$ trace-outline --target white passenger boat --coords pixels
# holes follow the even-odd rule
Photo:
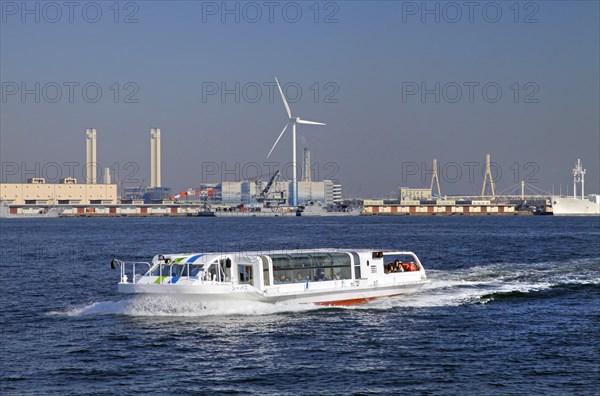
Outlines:
[[[427,282],[425,271],[417,256],[410,251],[384,251],[362,250],[319,249],[310,251],[304,250],[259,252],[164,254],[154,256],[151,263],[141,262],[128,262],[115,259],[110,263],[113,268],[120,268],[119,292],[146,295],[165,295],[205,301],[241,300],[267,302],[291,301],[324,305],[350,305],[363,303],[382,297],[389,297],[415,292]]]

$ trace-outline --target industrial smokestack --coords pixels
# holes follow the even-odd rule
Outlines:
[[[306,148],[304,148],[303,165],[303,175],[302,180],[306,182],[310,182],[312,181],[311,170],[311,159],[310,152],[311,151]]]
[[[104,169],[104,184],[111,184],[111,182],[110,167],[109,169],[108,167]]]
[[[161,137],[161,133],[159,128],[151,128],[151,174],[150,187],[153,188],[157,187],[161,187]]]
[[[96,179],[97,175],[96,168],[97,164],[96,159],[96,129],[86,129],[86,184],[96,184],[97,180]]]

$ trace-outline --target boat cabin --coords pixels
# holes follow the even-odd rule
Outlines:
[[[155,255],[151,263],[133,263],[133,269],[125,270],[126,264],[117,260],[121,265],[122,283],[128,283],[166,285],[208,285],[253,286],[261,291],[275,286],[297,284],[300,288],[330,282],[351,282],[366,279],[370,280],[401,276],[411,272],[422,272],[422,266],[413,252],[360,251],[324,250],[308,251],[249,252],[241,253],[208,253]],[[143,273],[136,273],[135,265],[146,264],[147,271]]]

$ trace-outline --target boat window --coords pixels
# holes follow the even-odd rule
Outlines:
[[[228,257],[227,259],[222,259],[219,261],[220,265],[221,281],[231,281],[231,261]]]
[[[199,276],[203,268],[203,264],[194,264],[189,266],[190,276]]]
[[[274,284],[314,281],[327,281],[334,280],[351,279],[351,261],[349,255],[344,253],[317,253],[313,254],[304,254],[272,255],[274,278]]]
[[[337,268],[333,268],[333,280],[351,279],[352,277],[351,272],[351,268],[349,267],[341,267],[343,268],[335,267]]]
[[[169,264],[159,264],[154,267],[152,271],[152,276],[171,276],[171,265]]]
[[[189,270],[189,276],[198,276],[202,270],[204,265],[202,264],[156,264],[145,276],[160,276],[162,266],[162,276],[180,275],[187,278]]]
[[[274,269],[280,269],[292,268],[292,262],[290,257],[288,256],[272,256],[273,264]]]
[[[316,266],[330,267],[333,266],[333,260],[331,255],[327,254],[320,254],[318,255],[313,255],[313,259],[315,263],[315,267]]]
[[[171,272],[172,276],[181,276],[184,271],[186,266],[181,264],[173,264],[172,267]]]
[[[162,269],[162,276],[171,276],[172,266],[173,265],[167,264],[163,264],[165,265],[161,265]]]
[[[198,276],[199,272],[203,269],[203,264],[176,264],[178,265],[173,265],[172,273],[183,277],[192,276]]]
[[[248,265],[238,264],[238,267],[239,283],[244,284],[252,284],[253,282],[253,278],[252,265],[250,264]]]
[[[405,272],[410,272],[419,271],[420,267],[413,256],[409,254],[386,254],[383,258],[384,268],[384,272],[387,274]]]
[[[350,266],[350,258],[348,255],[344,254],[333,254],[335,255],[331,255],[332,261],[333,266],[336,267],[346,266]]]
[[[225,275],[223,270],[220,266],[218,261],[216,261],[208,266],[207,271],[206,269],[207,273],[206,280],[211,280],[220,282],[225,280]]]

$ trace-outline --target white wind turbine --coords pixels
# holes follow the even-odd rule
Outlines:
[[[298,117],[292,117],[291,111],[281,87],[276,77],[275,78],[276,82],[284,104],[289,119],[267,156],[268,159],[289,125],[292,124],[292,151],[293,149],[292,164],[293,172],[292,189],[291,206],[297,206],[297,178],[296,155],[296,124],[323,125],[327,125],[323,123],[305,120]]]

